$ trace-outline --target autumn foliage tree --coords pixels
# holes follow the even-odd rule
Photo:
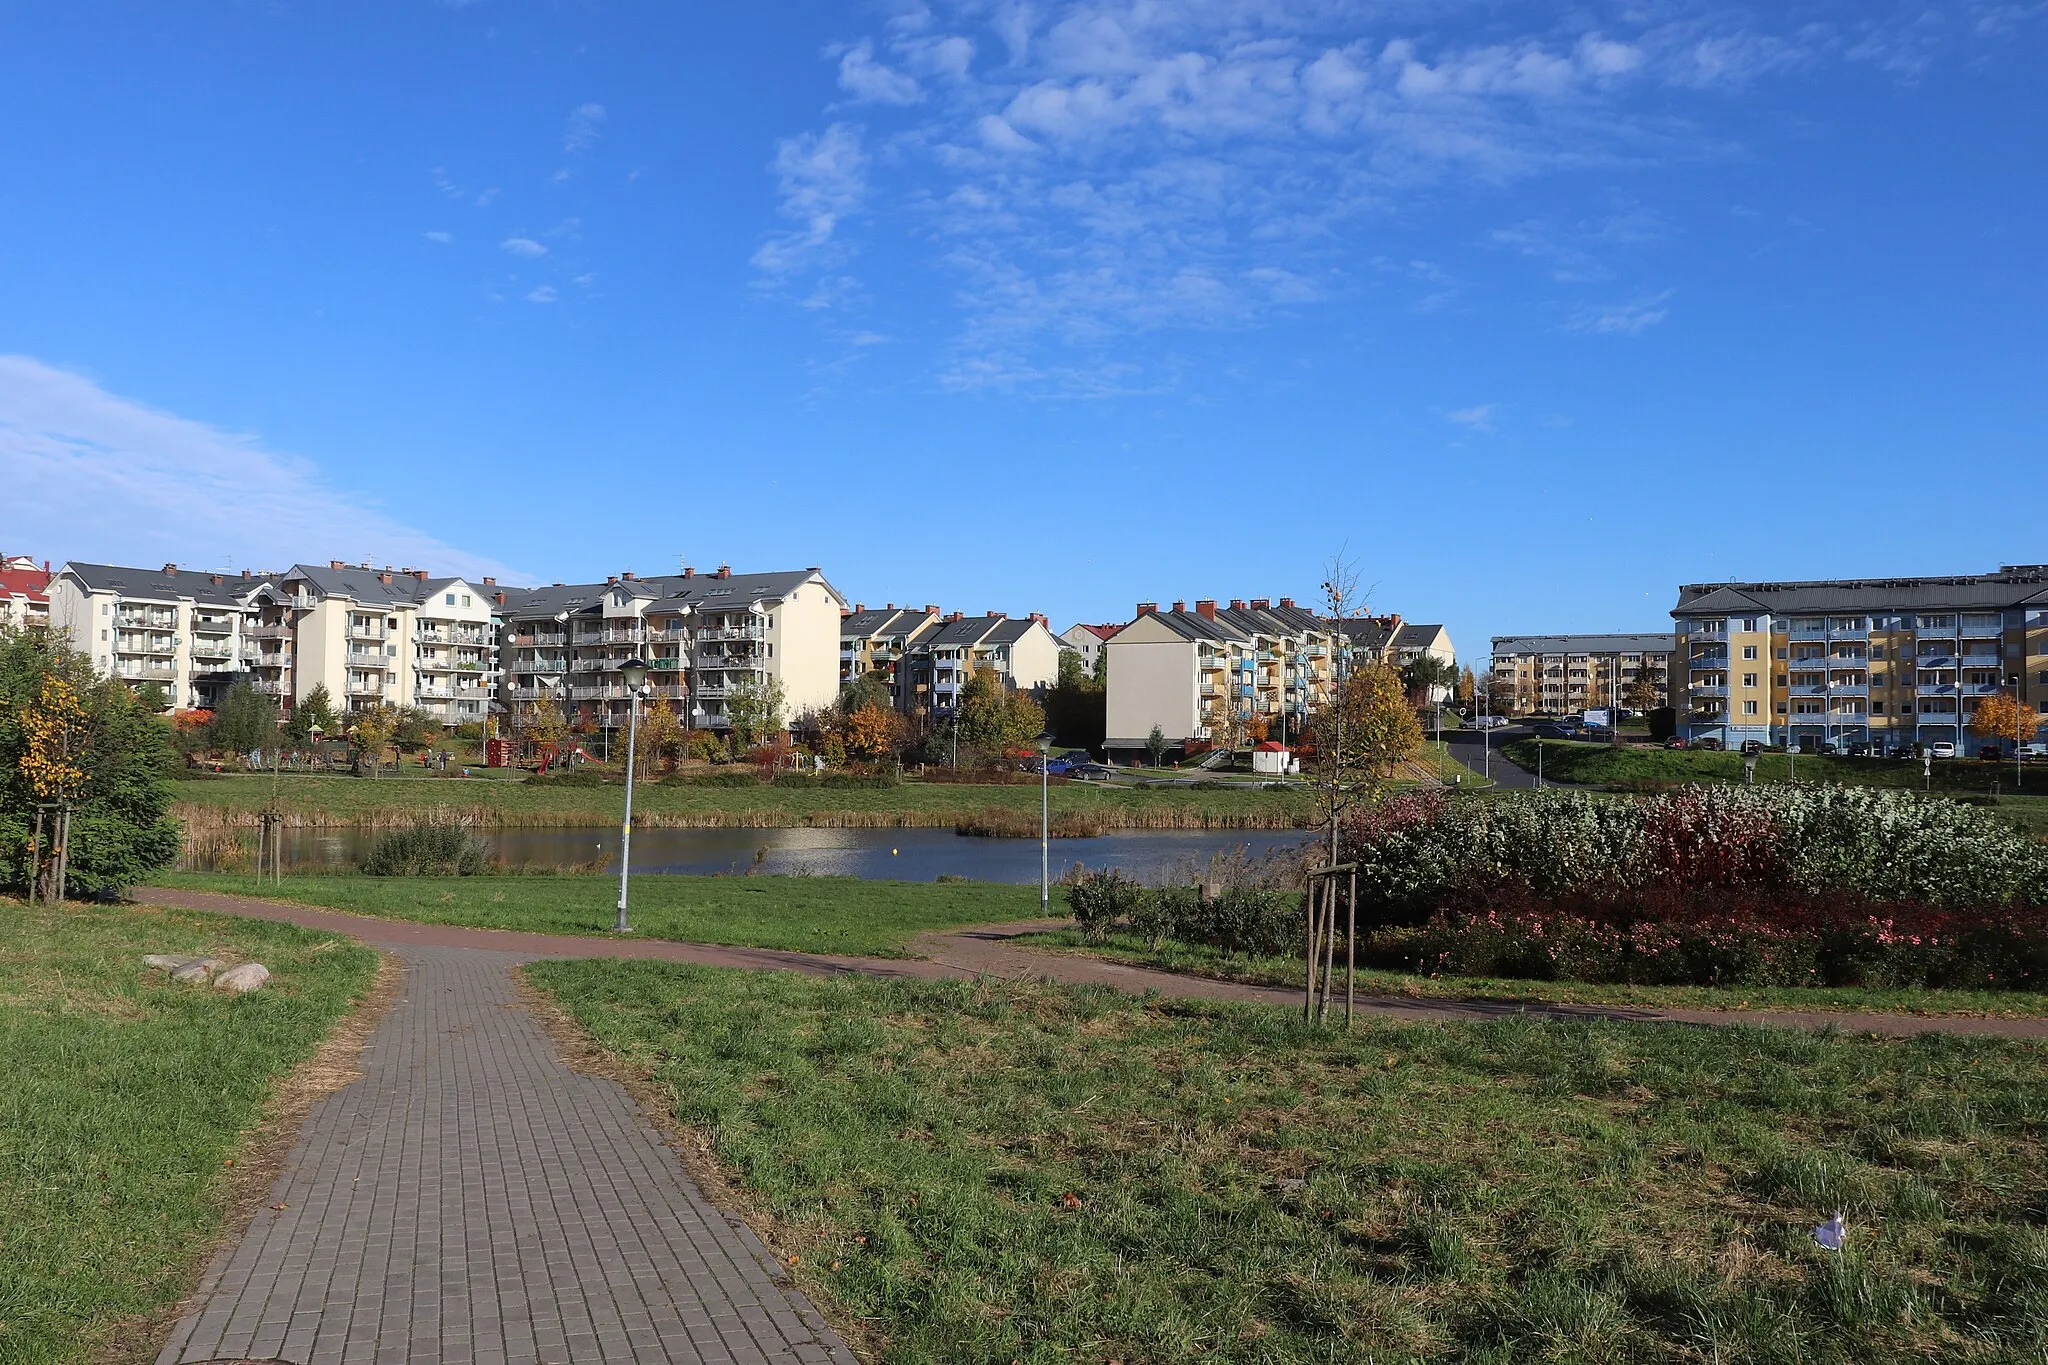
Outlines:
[[[659,698],[643,710],[639,723],[638,741],[640,760],[644,767],[672,767],[682,751],[683,733],[678,717],[666,698]]]
[[[1979,700],[1970,723],[1973,732],[1989,740],[2010,740],[2020,743],[2034,742],[2039,732],[2043,718],[2038,710],[2009,693],[2000,693]]]
[[[844,741],[847,752],[857,758],[873,761],[889,758],[904,742],[906,737],[904,719],[892,709],[870,701],[858,707],[846,719]]]

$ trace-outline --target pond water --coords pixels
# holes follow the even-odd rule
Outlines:
[[[924,881],[947,875],[992,882],[1031,883],[1038,879],[1040,852],[1037,840],[965,837],[949,829],[661,828],[633,832],[634,874],[715,874],[754,871],[764,875],[810,875]],[[1133,831],[1051,841],[1051,868],[1056,878],[1078,861],[1092,869],[1116,867],[1143,881],[1192,880],[1214,855],[1260,858],[1274,851],[1293,851],[1313,836],[1303,831],[1204,831]],[[514,828],[484,832],[493,857],[507,865],[617,870],[618,830],[592,828]],[[355,867],[383,832],[349,827],[287,829],[283,859],[288,871],[307,872]],[[195,870],[208,870],[201,859],[190,861]]]

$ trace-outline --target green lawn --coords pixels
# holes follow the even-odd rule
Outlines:
[[[1564,782],[1590,784],[1654,782],[1744,781],[1744,759],[1740,752],[1667,749],[1575,741],[1520,739],[1501,746],[1497,751],[1533,773],[1537,764],[1537,744],[1542,744],[1545,776]],[[1926,776],[1918,759],[1857,758],[1765,752],[1758,756],[1757,781],[1771,783],[1784,782],[1793,774],[1802,782],[1826,782],[1921,790]],[[1937,760],[1932,766],[1932,790],[1968,792],[2013,792],[2014,766],[1971,759]],[[2025,774],[2026,780],[2048,796],[2048,767],[2034,764]]]
[[[1038,887],[969,882],[917,883],[830,877],[710,877],[640,876],[632,882],[631,919],[635,935],[646,938],[863,956],[905,956],[908,939],[927,930],[1034,918],[1038,912]],[[156,879],[164,886],[262,896],[386,918],[558,934],[604,935],[612,929],[618,885],[615,875],[431,877],[289,876],[280,889],[259,885],[253,877],[228,874],[164,873]]]
[[[1903,989],[1676,986],[1598,984],[1506,978],[1431,976],[1360,968],[1357,988],[1360,993],[1426,998],[1485,998],[1552,1003],[1710,1009],[1861,1011],[1921,1015],[1950,1015],[2028,1018],[2048,1016],[2048,995],[2027,992]],[[1137,965],[1254,984],[1301,988],[1304,974],[1301,959],[1235,956],[1212,948],[1168,941],[1155,951],[1145,940],[1121,935],[1092,941],[1075,927],[1029,936],[1033,946],[1090,954]]]
[[[648,1076],[770,1221],[770,1240],[808,1291],[872,1333],[891,1365],[1405,1361],[1824,1362],[2039,1360],[2048,1343],[2048,1048],[1955,1038],[1890,1041],[1789,1031],[1592,1024],[1393,1025],[1309,1034],[1289,1011],[1157,1001],[1011,982],[937,983],[736,973],[651,963],[549,961],[523,969],[629,1066]],[[1840,1207],[1850,1226],[1845,1255],[1815,1246],[1809,1230]]]
[[[96,1361],[114,1331],[161,1315],[193,1287],[201,1268],[197,1262],[222,1227],[224,1164],[240,1152],[278,1077],[302,1061],[371,981],[376,957],[343,941],[286,926],[147,908],[36,907],[0,899],[0,1277],[0,1362]],[[268,988],[237,998],[171,983],[139,962],[149,952],[189,952],[265,962],[274,975]]]
[[[906,782],[889,788],[685,787],[653,781],[636,788],[635,818],[645,826],[840,827],[948,827],[989,809],[1037,814],[1041,795],[1036,785],[989,785]],[[622,787],[555,787],[523,782],[377,779],[286,774],[278,784],[279,805],[296,824],[401,824],[428,814],[489,825],[543,826],[616,824],[622,809]],[[1313,819],[1313,796],[1306,792],[1240,788],[1140,787],[1061,783],[1050,790],[1052,812],[1080,816],[1103,828],[1293,828]],[[180,818],[195,832],[254,825],[255,815],[271,801],[272,778],[260,775],[184,780],[173,783]]]

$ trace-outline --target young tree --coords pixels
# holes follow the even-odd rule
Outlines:
[[[887,682],[879,673],[868,672],[849,680],[842,688],[837,701],[837,709],[842,717],[850,718],[863,707],[873,705],[887,709],[893,707],[893,698]]]
[[[544,697],[529,704],[521,717],[523,733],[528,741],[538,746],[547,747],[558,746],[568,734],[568,725],[559,706],[552,697]]]
[[[679,755],[683,732],[677,716],[666,698],[657,698],[651,705],[644,708],[639,723],[639,755],[646,766],[672,766]]]
[[[1080,651],[1069,648],[1061,648],[1058,655],[1056,687],[1078,689],[1090,681]]]
[[[181,840],[178,824],[168,816],[172,796],[165,778],[180,766],[168,722],[145,710],[122,681],[97,676],[88,657],[70,649],[49,632],[0,629],[0,883],[25,888],[36,804],[69,799],[73,810],[66,859],[66,884],[74,893],[89,896],[111,895],[176,862]]]
[[[779,678],[768,677],[765,684],[751,681],[744,682],[732,688],[727,697],[726,712],[735,741],[744,749],[753,747],[783,730],[787,691]]]
[[[1457,671],[1452,663],[1434,655],[1421,654],[1401,667],[1400,677],[1412,703],[1419,706],[1435,706],[1439,695],[1453,686],[1457,679]]]
[[[316,727],[323,736],[334,736],[341,727],[331,696],[323,683],[316,683],[294,707],[285,728],[286,737],[296,746],[309,746],[313,741],[313,732]]]
[[[415,754],[431,747],[442,739],[443,733],[439,718],[417,706],[395,711],[392,717],[391,743],[402,753]]]
[[[959,744],[985,758],[1007,751],[1031,747],[1045,727],[1045,710],[1027,694],[1009,691],[994,668],[981,667],[960,691],[957,707]]]
[[[1104,646],[1097,651],[1092,680],[1100,687],[1106,687],[1109,676],[1109,657],[1105,641]]]
[[[277,706],[269,697],[258,692],[245,681],[236,681],[222,698],[209,728],[209,742],[214,749],[227,753],[246,755],[270,749],[279,742]]]
[[[1646,714],[1659,706],[1660,702],[1657,687],[1646,669],[1638,672],[1637,676],[1626,684],[1622,691],[1621,700],[1625,707],[1640,714]]]
[[[1987,739],[2025,744],[2035,740],[2042,724],[2042,714],[2032,706],[2021,702],[2010,693],[1999,693],[1979,700],[1970,723],[1970,730]]]
[[[146,681],[134,691],[135,700],[144,712],[151,715],[159,715],[171,709],[170,699],[162,684],[152,680]]]
[[[381,760],[383,748],[390,740],[396,728],[396,712],[387,702],[353,713],[348,730],[350,748],[360,761],[367,760],[373,777]]]
[[[1155,724],[1151,729],[1145,742],[1145,748],[1150,766],[1157,768],[1163,766],[1166,755],[1169,749],[1169,743],[1159,725]]]
[[[1462,667],[1457,685],[1456,698],[1458,702],[1468,707],[1476,705],[1477,689],[1477,681],[1475,673],[1471,666],[1467,665]]]
[[[903,718],[891,708],[868,702],[849,715],[845,728],[844,743],[847,751],[856,758],[877,761],[890,757],[904,742],[905,730]]]

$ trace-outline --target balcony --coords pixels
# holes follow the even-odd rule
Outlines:
[[[1724,682],[1720,684],[1694,684],[1688,689],[1691,695],[1697,697],[1724,697],[1728,696],[1729,688]]]
[[[253,690],[260,694],[275,697],[288,696],[290,690],[288,684],[282,682],[269,680],[256,680],[249,683]]]
[[[292,638],[292,628],[286,624],[278,623],[252,624],[243,626],[242,634],[245,639],[260,640],[286,640]]]
[[[387,657],[381,652],[350,650],[345,657],[346,664],[365,667],[373,666],[382,667],[387,663]]]
[[[607,661],[600,659],[574,659],[569,662],[568,671],[574,673],[589,673],[607,671]]]
[[[566,647],[569,641],[566,633],[558,632],[530,632],[513,634],[511,642],[515,647],[534,648],[555,648]]]
[[[195,662],[226,662],[235,656],[232,648],[223,643],[218,645],[206,644],[195,644],[191,654]]]
[[[444,684],[423,681],[416,685],[414,692],[415,697],[423,699],[452,699],[455,691]]]
[[[631,643],[640,643],[644,637],[644,632],[638,627],[607,627],[598,634],[597,642],[608,644]]]
[[[761,640],[765,638],[765,624],[750,626],[706,628],[697,633],[699,641],[724,641]]]
[[[732,689],[723,682],[716,682],[706,681],[699,684],[696,691],[698,697],[704,699],[721,699],[729,695]]]
[[[350,624],[346,635],[352,640],[382,642],[387,638],[387,632],[382,625],[370,625]]]
[[[687,629],[680,627],[658,628],[650,627],[645,630],[643,637],[644,641],[650,643],[680,643],[686,641],[688,634]]]
[[[344,684],[345,695],[352,697],[377,697],[383,694],[384,688],[382,682],[349,681]]]

